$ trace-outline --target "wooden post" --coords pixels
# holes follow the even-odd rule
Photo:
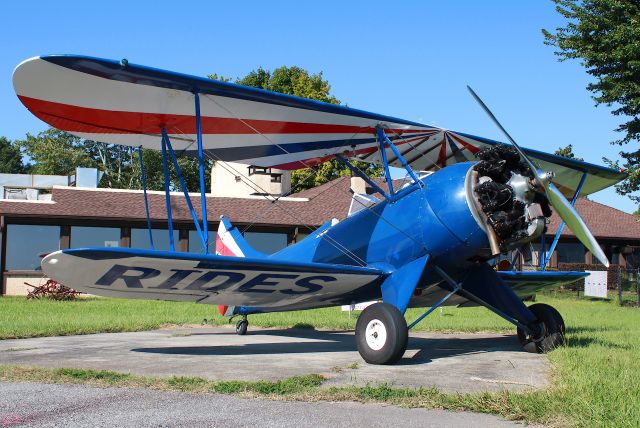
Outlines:
[[[131,228],[129,227],[122,227],[120,230],[120,247],[127,248],[131,247]]]
[[[5,276],[4,274],[6,270],[7,231],[6,218],[5,216],[0,216],[0,240],[1,244],[0,251],[0,294],[5,296],[6,292]]]
[[[59,249],[63,250],[64,249],[69,249],[70,247],[71,231],[71,226],[67,225],[63,225],[61,226],[60,227],[60,234]]]
[[[623,305],[622,292],[621,270],[620,266],[618,266],[617,271],[617,281],[618,293],[618,297],[619,305],[621,306]]]
[[[189,250],[189,231],[190,230],[181,228],[182,229],[178,229],[179,233],[179,245],[178,247],[180,252],[188,252]]]
[[[640,268],[638,268],[636,272],[636,278],[637,296],[637,306],[640,307]],[[5,247],[3,245],[3,252]]]

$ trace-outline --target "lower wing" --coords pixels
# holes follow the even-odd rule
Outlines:
[[[314,263],[301,263],[259,259],[119,248],[85,248],[63,250],[52,253],[43,259],[42,266],[44,273],[64,285],[86,293],[103,296],[142,299],[184,301],[241,306],[255,306],[268,308],[289,307],[330,306],[351,297],[353,301],[367,298],[373,293],[379,293],[381,281],[387,274],[374,268]]]
[[[577,281],[584,278],[589,275],[587,272],[563,271],[499,271],[498,274],[517,295],[522,298],[535,294],[543,289],[556,287]]]

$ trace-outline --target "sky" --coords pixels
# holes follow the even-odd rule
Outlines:
[[[614,131],[620,121],[604,106],[597,107],[585,87],[591,79],[578,61],[559,62],[552,47],[544,45],[541,28],[552,30],[565,24],[550,0],[492,1],[457,0],[441,1],[329,1],[315,2],[287,1],[119,1],[98,2],[60,1],[3,2],[3,20],[0,30],[0,135],[15,140],[48,127],[24,108],[13,92],[11,76],[16,64],[29,57],[47,54],[81,54],[114,59],[128,58],[129,62],[201,76],[214,73],[235,78],[259,67],[273,69],[283,65],[303,67],[311,72],[321,72],[331,85],[333,96],[352,107],[504,141],[503,136],[466,91],[467,83],[475,89],[520,145],[549,152],[572,143],[576,154],[591,163],[602,164],[602,156],[617,160],[620,147],[608,144],[621,136]],[[631,213],[636,209],[634,203],[611,188],[592,195],[591,199]]]

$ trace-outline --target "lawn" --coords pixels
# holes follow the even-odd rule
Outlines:
[[[555,350],[548,355],[553,367],[553,386],[546,390],[524,393],[444,394],[436,390],[402,390],[385,387],[373,388],[322,388],[313,383],[303,391],[285,392],[285,396],[294,399],[309,399],[381,401],[400,405],[472,410],[495,413],[510,418],[563,426],[640,426],[640,308],[619,307],[613,302],[576,300],[568,296],[542,296],[537,300],[555,306],[566,320],[568,346]],[[108,299],[89,299],[71,302],[32,301],[6,297],[0,299],[0,338],[27,337],[57,334],[78,334],[102,331],[128,331],[154,328],[167,324],[201,323],[205,317],[217,325],[226,322],[212,307],[192,304]],[[419,329],[433,331],[490,331],[512,333],[514,328],[484,308],[445,308],[436,311],[419,325]],[[309,326],[326,329],[349,329],[355,326],[355,315],[335,308],[318,310],[250,316],[250,324],[270,327]],[[19,374],[6,366],[0,373],[2,380],[38,378],[62,381],[56,373]],[[204,380],[184,379],[179,384],[200,385],[199,389],[219,390]],[[411,309],[406,315],[409,320],[415,319],[421,311]],[[175,388],[175,381],[163,381],[169,389]],[[63,373],[66,380],[71,375]]]
[[[227,324],[227,319],[220,316],[215,306],[188,303],[100,298],[85,298],[67,302],[44,300],[27,300],[21,297],[0,297],[0,339],[46,336],[147,330],[169,325],[200,324],[206,319],[208,323],[215,325]],[[313,327],[319,329],[355,329],[357,312],[351,314],[336,307],[306,311],[250,315],[250,326],[271,327]],[[416,329],[435,331],[466,331],[470,332],[487,331],[514,332],[514,327],[483,308],[475,308],[461,309],[446,307],[431,315],[426,322],[419,324]],[[407,312],[407,319],[413,320],[421,314],[422,310],[412,309]]]

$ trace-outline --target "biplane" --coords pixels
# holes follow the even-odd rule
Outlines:
[[[472,90],[472,94],[503,132],[511,144],[365,111],[119,61],[72,55],[56,55],[31,58],[16,66],[12,79],[19,100],[36,116],[52,126],[85,139],[162,151],[163,156],[169,237],[173,238],[168,167],[172,163],[180,180],[203,249],[197,254],[166,251],[125,248],[73,248],[55,252],[42,259],[43,273],[74,289],[97,295],[129,298],[186,301],[219,305],[226,316],[238,316],[237,333],[246,334],[249,314],[325,307],[377,300],[359,315],[355,332],[357,348],[365,361],[374,364],[396,363],[406,351],[409,330],[441,305],[484,306],[516,326],[518,338],[527,352],[546,352],[564,343],[565,322],[552,306],[539,303],[527,306],[522,299],[546,288],[584,278],[584,272],[497,270],[495,263],[502,253],[526,251],[532,241],[544,236],[548,216],[555,212],[599,261],[608,266],[606,256],[572,205],[577,198],[603,189],[625,178],[624,172],[520,147]],[[228,218],[221,218],[215,244],[210,243],[204,180],[206,159],[290,170],[311,167],[335,158],[368,183],[377,195],[354,195],[353,202],[362,206],[340,221],[331,219],[304,239],[273,254],[263,254],[252,248]],[[201,213],[195,210],[181,176],[176,155],[192,155],[199,159]],[[371,179],[353,163],[354,159],[379,164],[384,172],[383,181]],[[408,326],[404,314],[408,307],[429,308]],[[402,185],[394,185],[390,167],[403,168],[407,177]],[[557,243],[558,235],[549,248],[542,246],[541,259],[547,258]]]

